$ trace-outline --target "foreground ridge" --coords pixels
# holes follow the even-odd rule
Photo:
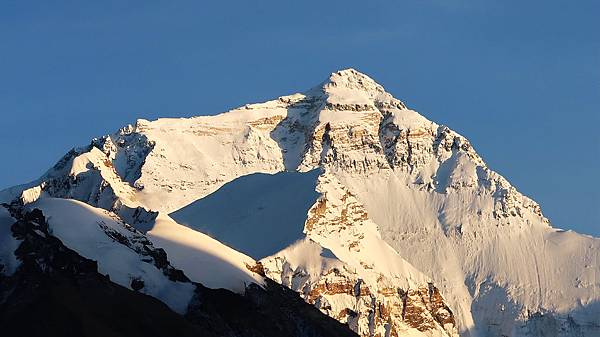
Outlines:
[[[18,244],[15,254],[21,264],[10,275],[0,274],[0,320],[4,334],[12,336],[93,336],[104,334],[112,336],[240,336],[356,336],[349,329],[305,303],[293,291],[269,281],[262,287],[252,283],[241,295],[223,289],[213,290],[192,282],[180,271],[174,271],[167,260],[158,263],[160,254],[154,255],[155,259],[143,261],[126,271],[135,273],[135,268],[148,268],[151,272],[131,279],[131,285],[122,284],[120,271],[115,268],[105,275],[106,259],[99,259],[100,263],[86,258],[66,246],[54,234],[66,238],[58,229],[66,224],[46,216],[40,209],[29,210],[18,204],[4,205],[0,206],[0,226],[10,225],[13,240]],[[170,281],[163,281],[161,287],[171,294],[146,295],[157,280],[150,275],[153,267],[161,268]],[[178,288],[190,289],[187,308],[180,308],[172,301],[177,297],[172,291]],[[116,240],[112,246],[104,250],[111,253],[121,245],[133,244],[128,234],[120,236],[114,231],[107,234]],[[156,252],[148,242],[136,242],[140,248],[150,246],[146,252]],[[69,203],[54,199],[53,203]],[[128,254],[119,254],[119,258],[126,258]],[[35,324],[30,323],[35,317]]]

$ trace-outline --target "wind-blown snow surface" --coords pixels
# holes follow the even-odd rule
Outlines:
[[[552,228],[535,202],[519,193],[506,179],[489,169],[467,140],[447,127],[434,123],[407,107],[366,75],[350,69],[333,73],[324,83],[303,93],[286,96],[265,103],[251,104],[219,115],[179,119],[140,120],[114,134],[93,140],[90,146],[73,150],[36,182],[0,192],[0,201],[9,201],[16,197],[26,203],[50,196],[75,199],[113,212],[126,222],[144,230],[156,246],[165,248],[171,262],[193,279],[198,265],[221,260],[233,268],[235,284],[200,277],[196,279],[216,287],[238,288],[246,282],[260,282],[260,277],[245,268],[255,260],[243,254],[264,258],[265,273],[296,290],[316,290],[302,295],[325,312],[349,324],[363,335],[395,333],[452,334],[454,317],[462,335],[480,336],[600,335],[600,239]],[[318,184],[300,188],[297,202],[289,203],[290,186],[265,191],[264,195],[235,196],[230,203],[223,197],[250,191],[242,183],[245,176],[258,173],[273,174],[286,171],[319,172]],[[353,300],[326,287],[332,278],[356,285],[359,279],[368,283],[369,296],[360,283]],[[216,238],[230,244],[237,252],[189,228],[212,232]],[[427,286],[428,280],[438,287],[445,300],[419,302],[419,298],[433,300],[436,289]],[[383,305],[384,311],[366,305],[361,294]],[[295,205],[290,217],[272,206]],[[190,226],[184,227],[165,216],[170,213]],[[277,242],[269,241],[268,230],[279,236]],[[447,301],[455,316],[451,318],[443,306]],[[297,220],[300,206],[306,216],[303,221]],[[239,233],[249,233],[256,225],[257,232],[244,238]],[[260,207],[271,213],[262,218]],[[240,232],[225,228],[233,223]],[[297,237],[301,241],[283,248]],[[277,227],[278,216],[286,226]],[[214,257],[205,259],[205,249]],[[341,306],[351,311],[336,312]],[[419,315],[410,317],[413,308]]]

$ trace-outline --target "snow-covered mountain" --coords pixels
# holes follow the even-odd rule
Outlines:
[[[536,203],[516,190],[507,180],[487,167],[467,139],[448,128],[430,121],[393,97],[369,77],[350,68],[332,74],[325,82],[303,93],[286,96],[265,103],[251,104],[219,115],[176,119],[142,120],[80,148],[73,149],[37,181],[0,192],[0,200],[29,210],[38,209],[46,216],[53,235],[82,256],[98,262],[98,271],[121,285],[157,298],[182,314],[189,310],[193,287],[170,280],[174,276],[212,288],[225,288],[243,294],[250,284],[265,287],[273,280],[298,292],[304,300],[363,336],[600,336],[600,239],[552,228]],[[6,266],[0,272],[10,275],[21,263],[10,254],[18,244],[0,227],[0,264]],[[106,241],[121,242],[117,249]]]

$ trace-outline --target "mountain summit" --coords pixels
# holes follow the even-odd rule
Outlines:
[[[198,319],[198,286],[227,289],[242,295],[263,288],[275,302],[273,281],[296,292],[304,301],[363,336],[595,336],[600,334],[600,239],[553,228],[537,203],[517,191],[506,179],[489,168],[467,139],[445,126],[434,123],[406,106],[369,77],[351,68],[332,73],[327,80],[312,89],[263,103],[251,104],[214,116],[142,120],[69,152],[38,180],[0,192],[0,201],[5,202],[4,228],[35,211],[45,216],[47,232],[84,258],[98,262],[98,272],[123,287],[155,297],[180,314]],[[25,263],[12,255],[23,239],[14,230],[0,229],[0,240],[6,240],[0,251],[0,272],[9,278]]]

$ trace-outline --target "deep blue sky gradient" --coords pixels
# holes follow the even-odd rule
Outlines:
[[[366,73],[385,86],[387,90],[430,119],[453,128],[470,139],[489,166],[509,179],[521,191],[539,202],[554,226],[600,236],[600,19],[600,0],[561,1],[439,0],[389,1],[138,1],[5,1],[0,1],[0,142],[3,151],[0,166],[0,189],[37,178],[71,147],[87,144],[92,137],[109,133],[140,118],[213,114],[247,103],[261,101],[311,88],[337,69],[352,67]]]

